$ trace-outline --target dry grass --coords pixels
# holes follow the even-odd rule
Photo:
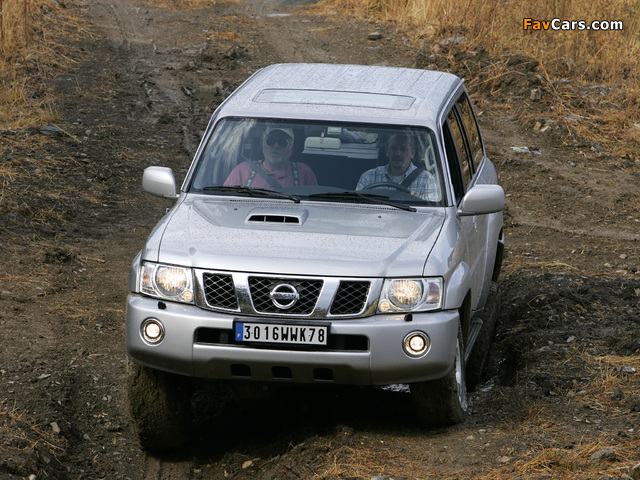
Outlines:
[[[537,478],[542,475],[546,478],[581,479],[602,478],[608,475],[617,478],[626,473],[630,465],[636,464],[639,451],[634,434],[626,435],[621,432],[613,435],[610,428],[599,429],[599,423],[615,417],[628,418],[630,426],[634,424],[634,414],[625,398],[633,398],[633,392],[637,392],[640,380],[636,374],[623,371],[624,366],[640,369],[640,356],[595,356],[576,350],[573,360],[584,364],[591,374],[592,381],[578,392],[571,390],[557,393],[568,402],[575,402],[583,407],[584,419],[578,410],[578,416],[572,419],[559,417],[552,402],[540,402],[530,406],[521,419],[510,427],[517,431],[517,437],[526,439],[527,451],[520,453],[507,465],[480,478],[494,479],[511,478]],[[595,460],[591,457],[596,451],[614,449],[616,459],[604,460]],[[578,424],[593,425],[589,433],[580,433],[571,425]]]
[[[47,124],[55,120],[56,114],[53,95],[49,86],[50,79],[62,69],[66,68],[72,61],[69,57],[69,47],[64,45],[58,40],[63,32],[73,31],[76,36],[83,33],[83,29],[70,11],[57,2],[41,0],[0,0],[0,129],[16,129]]]
[[[418,44],[426,42],[438,42],[447,37],[465,37],[455,48],[475,52],[482,48],[498,60],[518,51],[540,62],[539,70],[544,87],[546,104],[555,106],[549,117],[563,120],[571,116],[571,121],[567,126],[571,136],[580,137],[604,145],[613,155],[637,157],[640,139],[640,88],[640,3],[636,0],[612,0],[605,2],[578,0],[571,2],[532,2],[525,0],[502,2],[482,2],[478,0],[354,0],[348,3],[337,0],[324,0],[324,9],[336,10],[347,16],[393,22]],[[623,21],[623,30],[524,30],[524,18],[542,21],[585,21],[589,25],[593,21]],[[497,93],[503,77],[512,73],[505,62],[497,60],[467,78],[472,88],[480,87],[491,95]],[[583,92],[576,90],[575,85],[598,85],[607,87],[606,95],[601,98],[592,98],[588,103],[580,100]],[[482,77],[482,85],[474,85],[474,76]],[[557,82],[563,79],[573,80],[569,85]]]
[[[594,379],[585,390],[589,394],[599,398],[596,403],[592,397],[589,401],[595,403],[600,404],[605,406],[607,411],[613,414],[615,410],[625,410],[625,406],[616,400],[615,395],[617,391],[637,391],[638,387],[634,372],[640,372],[640,355],[630,356],[615,356],[611,355],[603,356],[593,356],[585,353],[583,355],[585,363],[589,366],[592,371],[591,378]]]
[[[65,440],[51,433],[52,427],[35,424],[27,420],[24,413],[17,410],[15,407],[9,406],[6,400],[0,401],[0,437],[3,438],[8,451],[15,450],[30,454],[34,452],[45,453],[51,459],[58,461],[58,455],[65,455],[66,449]],[[37,468],[37,465],[27,465],[33,468]]]
[[[578,391],[558,388],[553,396],[546,397],[528,405],[524,404],[521,412],[490,429],[472,450],[481,456],[484,442],[502,446],[498,457],[489,457],[471,465],[461,466],[461,462],[443,451],[431,451],[425,443],[425,451],[434,466],[426,467],[419,459],[389,454],[372,441],[357,448],[344,447],[331,450],[331,467],[323,478],[369,478],[373,475],[385,474],[405,478],[472,478],[480,480],[510,480],[516,478],[554,478],[566,480],[588,480],[596,478],[619,478],[628,473],[630,467],[638,463],[639,448],[635,431],[612,427],[608,421],[619,418],[618,425],[636,426],[637,408],[635,392],[639,392],[640,380],[637,374],[625,372],[622,367],[640,368],[640,356],[593,356],[576,347],[562,363],[584,366],[591,381]],[[599,459],[591,456],[602,450],[613,450],[613,457]],[[569,410],[574,412],[573,416],[566,415]],[[628,400],[635,401],[631,407]],[[439,466],[434,465],[440,459]]]
[[[190,8],[200,8],[205,6],[213,2],[213,0],[146,0],[147,4],[157,7],[161,7],[178,9],[183,8],[187,9]],[[237,3],[241,0],[215,0],[215,3]]]
[[[580,436],[568,425],[562,425],[554,421],[555,416],[553,410],[548,407],[537,407],[527,420],[517,426],[517,437],[527,439],[527,450],[514,456],[503,466],[487,472],[480,479],[537,478],[554,478],[586,480],[596,478],[606,478],[607,474],[614,478],[619,478],[636,462],[638,450],[635,440],[631,437],[613,436],[608,433],[596,433],[587,438]],[[615,460],[595,460],[591,456],[600,450],[614,450]]]
[[[439,37],[446,35],[464,35],[471,50],[481,45],[497,56],[520,51],[540,60],[552,75],[570,75],[598,81],[617,81],[621,79],[630,79],[637,82],[640,74],[640,4],[634,0],[612,0],[608,2],[592,2],[585,0],[569,2],[533,2],[521,0],[508,2],[481,2],[477,0],[355,0],[348,2],[325,0],[325,5],[343,10],[354,16],[396,21],[401,27],[408,27],[416,32],[416,36],[424,38]],[[524,30],[523,23],[524,18],[543,21],[556,19],[572,21],[623,21],[623,31],[567,30]]]
[[[207,41],[219,41],[234,42],[236,43],[246,41],[247,37],[241,33],[229,31],[214,31],[207,36]]]

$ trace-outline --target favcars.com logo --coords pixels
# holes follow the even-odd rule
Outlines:
[[[596,20],[589,22],[582,20],[562,20],[558,18],[549,21],[541,20],[535,20],[531,18],[523,18],[523,30],[561,30],[565,31],[572,30],[600,30],[604,31],[609,30],[623,30],[623,21],[616,21]]]

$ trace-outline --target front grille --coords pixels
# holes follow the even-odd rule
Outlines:
[[[381,279],[289,276],[270,276],[263,274],[196,269],[195,272],[199,288],[198,303],[202,308],[229,313],[236,313],[251,316],[305,317],[311,319],[333,319],[337,320],[372,315],[374,306],[368,301],[378,294],[382,284]]]
[[[319,280],[261,277],[249,277],[249,285],[250,293],[255,311],[259,313],[273,313],[299,315],[307,315],[313,312],[323,285],[323,281]],[[276,287],[284,284],[289,285],[297,291],[299,298],[290,308],[281,308],[275,305],[270,296],[271,291]]]
[[[211,307],[233,310],[238,310],[238,304],[233,279],[231,275],[208,273],[203,273],[203,280],[204,293],[207,304]]]
[[[370,286],[370,282],[366,281],[341,281],[331,306],[330,315],[354,315],[359,313],[364,309]]]

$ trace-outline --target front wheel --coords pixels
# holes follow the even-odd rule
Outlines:
[[[142,449],[151,453],[165,451],[179,447],[185,443],[187,438],[187,430],[191,396],[189,386],[185,379],[177,375],[149,368],[127,360],[127,385],[129,406],[131,418]]]
[[[425,427],[442,427],[454,425],[463,421],[467,412],[467,400],[466,381],[464,363],[464,348],[461,328],[459,326],[454,367],[445,377],[436,380],[414,383],[410,385],[410,389],[416,418],[419,424]]]

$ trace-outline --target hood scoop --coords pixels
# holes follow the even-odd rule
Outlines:
[[[256,224],[260,223],[265,224],[277,224],[298,225],[302,225],[308,216],[308,211],[306,210],[277,211],[264,209],[257,209],[250,212],[245,222],[252,224]]]

